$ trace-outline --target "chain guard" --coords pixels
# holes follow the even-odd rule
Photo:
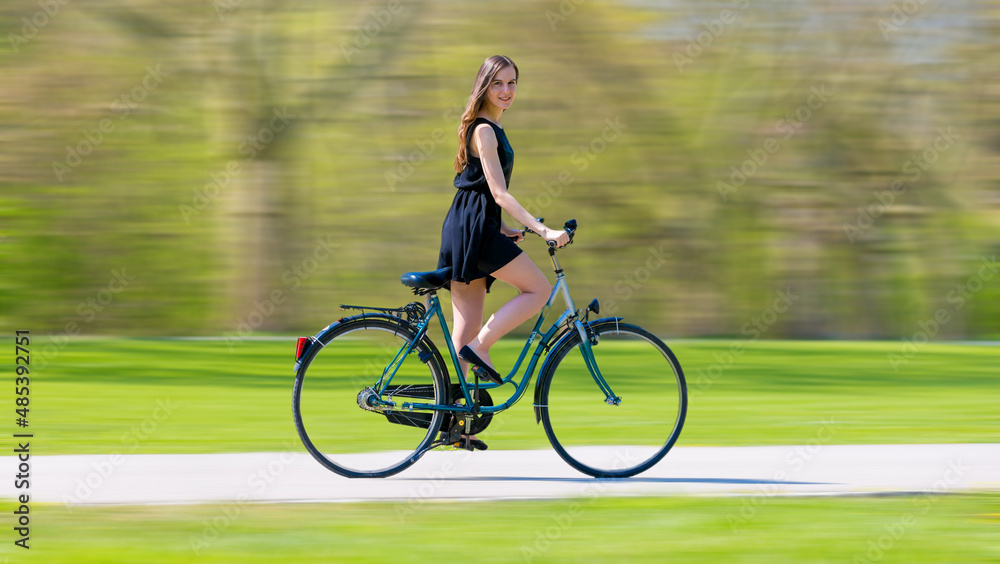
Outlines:
[[[493,414],[481,414],[473,416],[471,431],[467,430],[463,431],[462,434],[474,435],[483,432],[488,426],[492,420]],[[454,413],[448,414],[442,423],[441,430],[451,430],[466,413]],[[486,407],[494,405],[491,397],[487,391],[483,389],[478,389],[479,397],[478,403],[480,407]],[[451,390],[451,396],[453,402],[463,398],[460,384],[453,384]],[[470,393],[476,393],[472,390]]]
[[[362,409],[384,415],[390,423],[423,428],[429,428],[434,413],[425,411],[412,412],[405,410],[381,410],[367,406],[366,400],[375,393],[371,388],[367,388],[358,394],[358,404]],[[395,386],[389,385],[385,392],[387,398],[402,397],[434,401],[433,385],[417,386]],[[483,432],[488,426],[492,419],[492,414],[480,414],[473,417],[471,432],[465,430],[460,434],[477,434]],[[442,419],[440,430],[447,432],[456,427],[460,419],[464,420],[465,414],[446,413]],[[486,390],[479,389],[479,407],[494,406],[491,396]],[[449,396],[453,403],[463,398],[460,384],[452,384]]]

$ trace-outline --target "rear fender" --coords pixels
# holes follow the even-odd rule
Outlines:
[[[314,349],[317,352],[325,346],[332,339],[331,335],[335,333],[343,324],[357,320],[378,318],[397,323],[400,323],[408,327],[414,334],[417,329],[402,319],[388,314],[380,313],[363,313],[358,315],[342,318],[319,331],[314,337],[308,337],[310,340],[297,357],[295,362],[294,371],[298,372],[300,366],[303,359],[307,358]],[[425,351],[426,347],[423,341],[429,341],[426,334],[419,347],[420,354],[429,354],[429,351]]]

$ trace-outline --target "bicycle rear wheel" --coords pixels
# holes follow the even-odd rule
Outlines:
[[[686,416],[687,402],[686,384],[680,364],[670,349],[657,337],[637,326],[611,320],[590,325],[598,341],[591,346],[600,373],[620,403],[609,402],[585,363],[580,335],[575,334],[551,352],[539,383],[538,408],[546,434],[557,453],[568,463],[579,471],[597,477],[628,477],[647,470],[663,458],[679,437]]]
[[[324,334],[303,359],[297,372],[293,396],[293,411],[297,430],[305,446],[315,459],[330,470],[347,477],[384,477],[398,473],[413,464],[435,437],[443,416],[442,412],[410,411],[399,408],[403,402],[447,404],[448,400],[448,375],[443,360],[435,347],[426,336],[404,360],[380,397],[375,392],[386,368],[414,337],[412,325],[388,317],[360,316],[341,321]],[[396,402],[397,408],[377,407],[379,398]]]

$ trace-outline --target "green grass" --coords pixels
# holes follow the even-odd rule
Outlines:
[[[895,373],[886,355],[899,351],[899,342],[752,342],[728,363],[729,341],[671,343],[687,374],[691,395],[689,415],[678,445],[742,445],[801,444],[815,438],[822,428],[834,444],[995,442],[1000,419],[995,400],[1000,347],[928,344]],[[75,340],[44,360],[45,342],[35,339],[31,397],[31,430],[36,434],[37,454],[98,453],[197,453],[300,449],[291,414],[293,341],[245,341],[231,350],[225,342],[103,338]],[[530,411],[530,392],[514,408],[497,416],[486,434],[493,449],[544,448],[549,444]],[[520,346],[517,341],[499,343],[493,356],[499,367],[511,366]]]
[[[732,563],[829,562],[934,563],[987,562],[1000,560],[1000,499],[999,495],[865,498],[599,498],[584,490],[580,499],[512,502],[235,505],[86,508],[34,506],[30,554],[5,541],[0,553],[20,562],[203,562],[207,563],[322,562],[425,562],[452,559],[479,562],[721,562]],[[10,504],[2,504],[3,513],[11,512]]]
[[[760,495],[740,498],[600,498],[597,480],[575,500],[448,503],[277,504],[134,507],[75,507],[33,504],[30,553],[12,546],[13,531],[0,549],[0,558],[15,562],[179,562],[368,561],[421,562],[450,556],[484,562],[664,561],[757,563],[786,562],[867,562],[950,562],[1000,561],[1000,496],[995,494],[923,497],[783,498]],[[929,344],[895,373],[886,356],[899,350],[898,342],[755,342],[729,362],[729,342],[671,342],[688,375],[692,405],[680,445],[794,444],[832,435],[830,443],[994,442],[1000,418],[995,409],[996,372],[1000,348]],[[291,418],[292,342],[246,341],[231,351],[224,342],[109,339],[77,339],[44,360],[45,342],[35,341],[30,411],[34,453],[181,453],[301,449]],[[543,431],[534,424],[529,397],[496,419],[486,434],[493,449],[547,447]],[[520,347],[510,340],[497,346],[493,359],[502,367],[511,363]],[[2,502],[0,511],[10,514],[11,502]]]

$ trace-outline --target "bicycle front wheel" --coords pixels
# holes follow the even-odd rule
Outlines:
[[[585,362],[582,339],[577,334],[552,351],[540,380],[538,407],[547,437],[558,454],[578,471],[597,477],[628,477],[647,470],[661,460],[677,441],[685,419],[687,406],[686,384],[680,364],[670,349],[654,335],[637,326],[611,320],[590,325],[597,341],[591,347],[597,368],[613,397],[609,399]]]
[[[383,372],[406,348],[414,337],[412,325],[386,317],[360,317],[341,321],[324,334],[303,359],[297,372],[293,396],[293,410],[296,426],[303,443],[315,459],[330,470],[347,477],[384,477],[398,473],[413,464],[435,437],[443,416],[439,411],[412,411],[384,407],[378,402],[388,400],[400,406],[405,402],[444,404],[448,403],[447,372],[439,352],[426,336],[404,359],[391,377]]]

